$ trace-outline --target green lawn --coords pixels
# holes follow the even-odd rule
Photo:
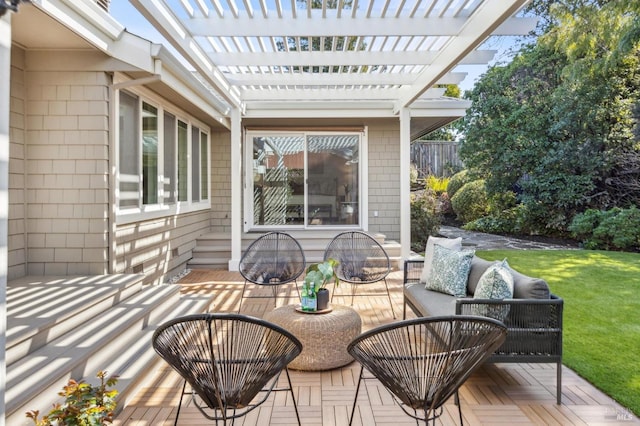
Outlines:
[[[526,274],[543,278],[549,283],[552,292],[564,299],[563,363],[585,378],[635,414],[640,416],[640,254],[615,252],[576,250],[498,250],[492,251],[476,251],[477,256],[490,260],[507,258],[513,268]]]

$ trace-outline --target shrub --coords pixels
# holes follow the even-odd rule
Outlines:
[[[438,201],[432,191],[425,190],[413,193],[411,199],[411,248],[416,252],[420,252],[424,251],[428,237],[438,233],[441,223],[441,217],[438,211]]]
[[[429,175],[425,180],[425,184],[427,188],[431,189],[437,196],[447,191],[448,186],[449,178],[439,178],[433,175]]]
[[[467,183],[471,181],[471,179],[469,175],[468,170],[465,169],[457,173],[450,178],[449,179],[447,187],[447,192],[450,199],[452,198],[459,189]]]
[[[569,228],[569,230],[576,239],[580,240],[586,249],[608,249],[631,250],[640,248],[640,210],[635,207],[624,209],[616,207],[606,211],[591,209],[575,216]]]
[[[483,179],[467,183],[460,188],[451,199],[452,208],[458,219],[465,223],[470,222],[487,215],[488,209],[488,199],[484,181]]]
[[[582,242],[585,248],[595,248],[600,244],[593,239],[593,232],[599,224],[601,219],[602,213],[601,211],[594,209],[588,209],[583,213],[576,215],[568,228],[569,231],[573,237]]]
[[[100,380],[100,385],[94,386],[83,381],[77,382],[72,378],[58,395],[65,397],[65,404],[55,404],[52,410],[40,420],[38,419],[39,411],[30,411],[25,415],[32,420],[36,426],[49,426],[54,425],[61,426],[104,425],[113,421],[113,413],[116,407],[115,397],[119,393],[114,389],[108,389],[117,383],[117,377],[113,376],[107,379],[105,371],[98,371],[97,376]]]

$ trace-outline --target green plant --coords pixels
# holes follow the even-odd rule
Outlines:
[[[569,228],[572,236],[580,240],[586,249],[611,249],[630,250],[640,248],[640,209],[633,207],[626,209],[615,207],[605,211],[593,209],[589,209],[582,213],[575,216]]]
[[[465,223],[473,221],[486,215],[488,210],[488,199],[484,180],[477,180],[468,183],[458,190],[451,199],[452,207],[458,219]]]
[[[313,282],[315,286],[315,290],[324,289],[331,280],[335,280],[335,286],[339,287],[339,279],[336,274],[335,270],[339,263],[337,260],[330,258],[321,263],[312,264],[307,268],[304,280],[308,287]]]
[[[446,192],[448,186],[449,178],[443,177],[444,178],[439,178],[433,175],[429,175],[425,180],[425,185],[430,189],[437,195],[441,194]]]
[[[467,169],[465,169],[453,175],[448,181],[446,192],[449,194],[449,198],[452,198],[459,189],[467,183],[471,181],[471,178]]]
[[[77,382],[72,378],[58,395],[65,397],[64,405],[57,403],[50,412],[40,419],[38,410],[27,412],[26,417],[32,419],[36,426],[85,426],[104,425],[113,421],[113,413],[116,407],[115,397],[118,393],[116,389],[111,389],[117,382],[117,376],[112,376],[108,379],[106,371],[98,371],[97,376],[100,380],[100,385],[94,386],[83,381]]]
[[[430,190],[414,192],[411,197],[410,213],[411,215],[411,249],[417,252],[424,251],[429,235],[437,235],[441,224],[441,216],[438,209],[438,200]]]

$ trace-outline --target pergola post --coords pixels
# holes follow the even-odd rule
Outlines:
[[[400,179],[400,233],[401,255],[403,259],[407,259],[410,255],[411,237],[410,195],[410,125],[411,117],[409,108],[405,107],[400,109],[399,113],[400,125],[400,171],[399,175]]]
[[[230,165],[231,187],[231,258],[228,264],[229,271],[238,271],[241,254],[243,220],[242,211],[242,184],[243,180],[242,171],[242,142],[241,113],[239,108],[233,108],[231,111],[231,158]]]

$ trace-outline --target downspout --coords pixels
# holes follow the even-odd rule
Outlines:
[[[116,166],[119,153],[118,148],[119,130],[116,125],[119,112],[119,102],[116,102],[116,96],[121,89],[149,84],[161,80],[161,75],[162,65],[161,61],[156,59],[154,62],[154,73],[149,76],[117,83],[110,84],[110,108],[109,133],[109,149],[110,167],[111,171],[109,185],[111,189],[109,192],[109,203],[111,207],[109,210],[108,241],[109,248],[108,273],[112,274],[116,273],[116,240],[115,236],[116,232],[116,195],[118,178],[117,173],[118,169]]]

